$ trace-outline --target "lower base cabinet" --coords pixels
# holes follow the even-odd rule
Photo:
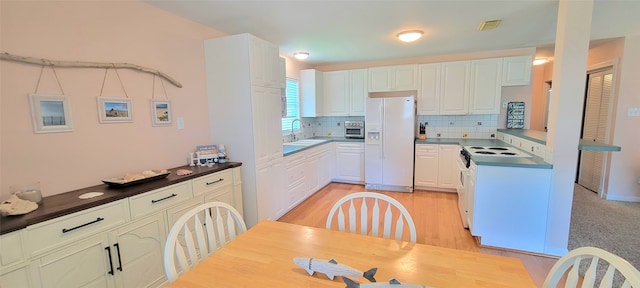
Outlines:
[[[161,287],[167,284],[164,268],[164,247],[168,232],[178,218],[192,208],[207,201],[221,201],[235,206],[241,212],[243,207],[235,205],[242,203],[241,190],[240,167],[218,172],[121,200],[36,224],[21,230],[0,236],[1,251],[0,258],[0,288],[55,287],[73,288],[78,287]],[[179,186],[178,192],[186,199],[172,204],[162,203],[162,207],[155,206],[155,210],[150,210],[140,205],[148,202],[145,197]],[[49,235],[58,235],[61,227],[70,228],[84,223],[89,223],[69,230],[74,231],[58,238]],[[104,219],[90,223],[86,222],[97,217]],[[34,237],[47,240],[33,240]]]
[[[339,182],[356,183],[360,184],[364,183],[364,143],[336,143],[336,164],[334,181]]]
[[[456,160],[460,152],[459,145],[418,144],[417,144],[415,150],[415,160],[414,181],[415,189],[429,189],[445,191],[455,191],[456,187],[456,182],[458,174]]]

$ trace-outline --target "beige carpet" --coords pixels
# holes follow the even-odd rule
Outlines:
[[[601,198],[595,193],[576,184],[575,186],[568,246],[569,250],[585,246],[597,247],[613,253],[627,260],[637,268],[640,268],[640,203],[613,201],[608,201]]]

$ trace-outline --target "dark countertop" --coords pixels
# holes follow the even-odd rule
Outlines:
[[[349,139],[342,137],[311,137],[313,138],[308,139],[314,139],[327,140],[324,142],[318,143],[306,146],[302,146],[286,145],[286,143],[283,143],[283,156],[288,156],[317,146],[331,142],[347,142],[364,143],[364,139]]]
[[[165,178],[122,188],[114,188],[104,184],[93,186],[50,196],[43,198],[43,203],[34,211],[23,215],[5,216],[0,216],[0,235],[22,229],[34,224],[105,204],[182,182],[202,176],[228,169],[241,166],[243,163],[233,162],[229,162],[222,164],[217,164],[210,168],[205,166],[184,166],[168,169],[172,173]],[[88,192],[103,192],[104,194],[100,196],[88,199],[79,199],[78,196]],[[185,169],[193,171],[191,175],[180,176],[176,175],[177,169]]]
[[[543,158],[534,155],[525,151],[522,152],[526,153],[532,156],[530,157],[507,157],[485,156],[472,156],[471,159],[476,165],[493,166],[533,168],[552,169],[554,165],[545,162]],[[449,144],[465,146],[491,146],[514,147],[504,142],[496,139],[475,139],[453,138],[435,138],[429,139],[422,140],[416,139],[415,144],[438,144],[444,145]]]
[[[528,140],[541,144],[546,145],[547,132],[524,129],[498,129],[498,132],[500,132]],[[591,151],[604,151],[602,152],[613,151],[611,152],[621,151],[621,147],[617,146],[589,140],[584,139],[580,139],[579,142],[578,150]]]

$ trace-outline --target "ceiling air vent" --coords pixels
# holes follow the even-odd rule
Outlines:
[[[479,31],[485,31],[495,29],[501,22],[501,20],[488,20],[480,23],[480,25],[478,28]]]

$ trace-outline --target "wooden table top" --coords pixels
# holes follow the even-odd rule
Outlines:
[[[402,282],[441,288],[448,287],[536,287],[522,262],[518,259],[399,241],[272,221],[262,221],[167,286],[168,287],[346,287],[341,276],[330,280],[324,274],[315,273],[311,276],[293,262],[293,257],[306,257],[322,259],[335,259],[339,262],[361,271],[366,271],[373,267],[378,268],[375,278],[380,282],[386,282],[393,277]],[[360,283],[370,283],[364,277],[355,280]]]

